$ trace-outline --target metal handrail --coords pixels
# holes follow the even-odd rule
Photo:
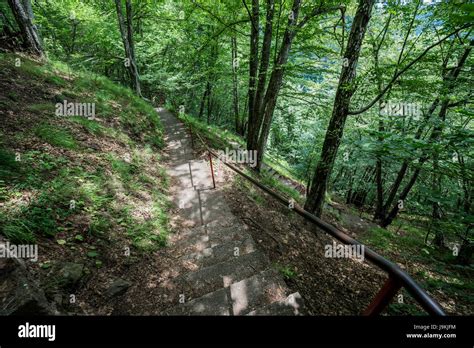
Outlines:
[[[428,295],[424,289],[409,275],[394,263],[388,260],[363,244],[299,206],[294,202],[289,200],[245,173],[235,166],[225,161],[221,161],[228,167],[257,186],[261,189],[287,206],[291,203],[295,212],[344,244],[357,245],[364,246],[364,255],[369,261],[389,274],[389,278],[364,313],[366,315],[374,315],[379,314],[390,301],[392,297],[396,294],[400,287],[404,287],[422,307],[425,310],[431,315],[442,316],[446,315],[440,305]],[[211,165],[212,163],[211,155],[219,159],[219,156],[210,149],[198,133],[195,133],[208,152]],[[191,138],[192,136],[192,129],[190,125]],[[212,172],[213,180],[215,174]]]

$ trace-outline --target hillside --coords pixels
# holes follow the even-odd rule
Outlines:
[[[101,76],[72,70],[60,63],[41,63],[22,56],[10,54],[0,54],[0,185],[0,217],[2,233],[11,243],[22,244],[36,243],[40,252],[37,262],[28,265],[40,282],[48,297],[60,304],[65,296],[87,280],[99,276],[105,283],[115,281],[111,274],[120,275],[120,269],[139,255],[148,253],[166,244],[169,229],[167,211],[169,207],[166,196],[168,180],[161,164],[159,149],[163,146],[162,126],[154,108],[128,90]],[[71,103],[91,103],[95,108],[95,114],[79,116],[57,115],[58,104]]]

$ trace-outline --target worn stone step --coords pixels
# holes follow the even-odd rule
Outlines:
[[[230,260],[212,265],[184,275],[180,277],[194,293],[198,293],[203,294],[211,292],[223,287],[228,287],[232,284],[241,280],[252,276],[257,273],[258,273],[269,267],[269,260],[260,252],[256,251],[251,253],[239,256]]]
[[[269,316],[273,315],[280,316],[288,316],[303,315],[303,301],[301,295],[297,292],[292,294],[291,294],[282,301],[277,301],[248,313],[248,315],[258,315]]]
[[[170,245],[168,248],[168,252],[178,258],[181,258],[187,255],[191,255],[189,259],[193,259],[197,255],[206,256],[211,256],[210,251],[205,249],[212,248],[225,243],[233,241],[242,241],[248,238],[249,234],[246,232],[248,227],[233,220],[237,224],[226,227],[221,227],[220,224],[213,224],[209,226],[199,226],[185,231],[172,236],[170,240]]]
[[[245,234],[249,227],[241,223],[236,219],[232,219],[227,222],[219,221],[222,223],[211,223],[191,228],[184,231],[180,232],[178,236],[180,240],[182,239],[191,238],[196,235],[200,235],[206,233],[210,235],[228,233],[228,231],[235,230],[241,231]],[[213,222],[219,222],[218,220]]]
[[[215,220],[223,220],[230,219],[233,215],[233,214],[230,208],[227,204],[224,197],[220,191],[212,190],[203,190],[199,192],[200,196],[200,202],[202,206],[202,213],[203,223],[206,224],[214,221]],[[212,187],[212,178],[209,183]]]
[[[211,171],[209,162],[204,160],[190,160],[190,171],[194,187],[201,190],[206,189],[210,189],[212,185]],[[201,199],[202,200],[202,196],[206,194],[200,191]]]
[[[241,224],[243,225],[241,222],[235,215],[231,214],[225,219],[212,221],[206,224],[207,228],[208,231],[212,231],[212,229],[217,229],[225,227],[229,227],[234,225],[237,224]],[[246,229],[248,228],[244,225],[244,228]]]
[[[233,312],[234,315],[243,315],[249,313],[257,308],[265,306],[278,301],[284,301],[289,290],[282,278],[274,269],[268,269],[267,270],[248,278],[242,280],[231,285],[230,288]]]
[[[206,267],[229,260],[233,259],[242,255],[248,254],[257,250],[257,248],[252,238],[249,237],[242,240],[233,240],[220,244],[216,246],[207,248],[203,250],[187,254],[180,258],[182,261],[190,261],[199,267]]]
[[[231,314],[230,308],[230,300],[228,294],[228,289],[222,288],[218,290],[207,294],[203,296],[178,305],[163,313],[163,315],[187,316],[196,315],[218,315],[227,316]]]

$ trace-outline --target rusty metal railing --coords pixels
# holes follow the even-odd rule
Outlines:
[[[418,302],[425,311],[431,315],[442,316],[446,315],[440,305],[433,299],[429,296],[423,288],[396,264],[386,259],[374,251],[364,245],[365,258],[388,274],[388,278],[367,308],[363,311],[363,315],[370,316],[374,316],[380,314],[402,287],[406,289],[411,296]],[[287,206],[292,203],[292,210],[324,231],[344,244],[353,245],[363,245],[363,244],[312,214],[293,202],[274,191],[247,174],[232,164],[221,161],[228,167],[261,189],[268,194]],[[208,152],[213,183],[215,188],[215,184],[212,160],[212,156],[219,158],[207,145],[198,132],[195,133]],[[189,126],[191,137],[193,133],[191,125]]]

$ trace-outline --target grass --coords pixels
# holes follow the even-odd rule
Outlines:
[[[473,266],[457,266],[452,251],[433,247],[424,243],[426,231],[400,218],[394,224],[385,229],[378,227],[373,228],[360,238],[360,241],[392,259],[410,264],[410,274],[427,291],[433,293],[442,293],[459,303],[474,304],[474,284],[469,278],[473,270]],[[416,303],[404,289],[401,293],[406,300],[402,303],[391,304],[388,309],[388,313],[394,315],[406,314],[415,315],[425,314],[423,310],[414,304]],[[396,234],[401,223],[400,229],[404,233]]]
[[[27,95],[20,95],[12,91],[6,94],[8,99],[1,98],[2,109],[15,110],[15,114],[25,113],[33,118],[32,127],[1,138],[0,147],[0,232],[14,243],[32,243],[41,239],[57,240],[61,246],[68,247],[85,239],[93,245],[101,240],[109,240],[113,236],[128,239],[130,244],[143,251],[154,250],[166,244],[168,233],[168,213],[170,206],[166,195],[168,182],[164,169],[160,167],[158,150],[163,147],[163,129],[158,115],[153,108],[129,89],[118,85],[104,77],[71,69],[63,63],[54,61],[40,63],[21,57],[21,66],[15,68],[14,61],[17,56],[12,54],[0,54],[0,75],[15,76],[17,83],[25,83],[31,89],[37,88],[36,95],[46,96],[41,100],[31,101]],[[55,117],[55,104],[65,99],[69,101],[96,103],[96,121],[79,116]],[[108,142],[117,152],[89,148],[82,141],[85,137],[99,139],[98,143]],[[150,215],[146,220],[140,220],[134,214],[134,209],[149,209]],[[32,144],[36,144],[34,150],[22,151],[17,161],[17,148],[30,149]],[[151,199],[143,203],[138,197],[147,193]],[[68,149],[66,153],[62,151],[50,153],[51,146],[58,149]],[[130,161],[123,158],[123,154],[130,154]]]
[[[285,280],[289,280],[293,279],[298,275],[297,273],[292,266],[288,265],[279,265],[278,263],[275,267],[280,274],[282,275]]]
[[[73,122],[77,123],[81,125],[91,134],[98,136],[103,136],[107,134],[108,132],[107,128],[105,127],[100,123],[94,120],[91,120],[87,118],[79,116],[73,116],[69,119]]]
[[[55,111],[55,106],[51,103],[37,103],[35,104],[31,104],[27,106],[27,110],[33,112],[38,112],[43,113],[41,112],[46,112],[52,115]]]
[[[78,145],[73,137],[66,129],[62,129],[56,126],[47,123],[43,123],[39,125],[34,129],[35,135],[50,144],[59,147],[69,149],[77,149]]]

